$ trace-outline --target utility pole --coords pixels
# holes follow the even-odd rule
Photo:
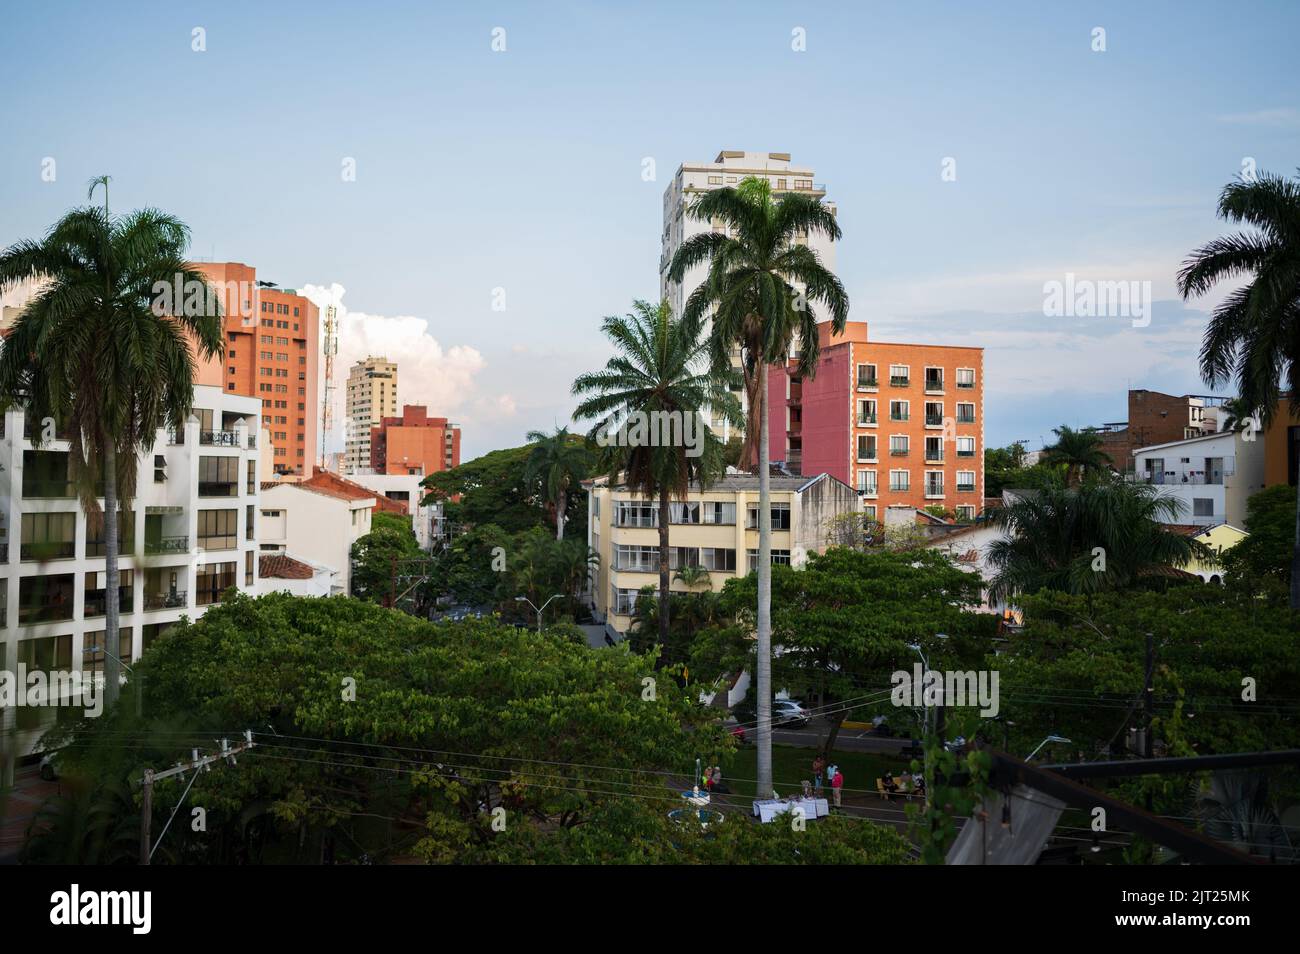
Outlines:
[[[1144,693],[1145,726],[1143,742],[1143,757],[1149,759],[1153,757],[1153,737],[1152,727],[1154,715],[1154,689],[1153,685],[1154,665],[1153,633],[1147,631],[1145,639],[1145,670]]]
[[[193,750],[191,760],[186,763],[179,763],[173,768],[159,772],[147,768],[141,780],[142,790],[140,849],[140,865],[150,866],[152,856],[164,836],[200,771],[210,771],[212,764],[224,762],[233,766],[235,762],[235,756],[254,747],[251,729],[244,732],[245,742],[232,748],[227,739],[218,740],[222,751],[211,755],[200,757],[197,749]],[[192,770],[194,774],[168,820],[156,843],[151,844],[151,832],[153,797],[153,786],[156,781],[183,774]]]

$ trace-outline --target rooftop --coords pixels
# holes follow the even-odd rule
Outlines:
[[[294,579],[304,580],[313,578],[315,572],[312,566],[282,554],[264,554],[259,557],[259,578]]]

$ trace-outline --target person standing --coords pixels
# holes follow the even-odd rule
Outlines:
[[[824,757],[819,753],[813,761],[814,789],[815,797],[822,798],[823,788],[823,780],[826,768],[826,763]]]
[[[844,778],[842,774],[837,767],[831,781],[834,808],[841,808],[841,795]]]

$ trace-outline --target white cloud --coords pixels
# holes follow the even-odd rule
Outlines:
[[[342,449],[344,430],[344,407],[347,377],[352,364],[369,356],[382,356],[398,364],[398,406],[405,404],[427,405],[430,415],[448,417],[455,421],[459,413],[474,404],[476,377],[487,366],[480,352],[472,347],[457,345],[446,348],[428,332],[429,322],[413,316],[384,316],[349,310],[342,302],[347,290],[336,282],[328,287],[305,285],[300,292],[320,308],[323,323],[326,306],[333,302],[337,307],[339,319],[339,350],[335,361],[333,411],[336,424],[326,443],[330,451]],[[323,399],[323,365],[322,361],[321,386]]]

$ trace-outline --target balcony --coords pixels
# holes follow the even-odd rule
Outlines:
[[[958,482],[956,485],[957,492],[966,493],[974,492],[976,488],[976,484],[972,482],[968,483]]]
[[[930,428],[941,428],[943,425],[943,420],[942,415],[937,415],[927,414],[925,417],[925,427]]]
[[[152,555],[179,554],[188,553],[188,535],[163,537],[146,540],[145,547],[145,553]]]
[[[858,426],[875,426],[877,423],[877,414],[870,414],[868,415],[859,415],[857,422]]]
[[[899,449],[891,448],[890,453],[890,457],[907,457],[910,451],[906,448]]]
[[[944,461],[944,455],[942,450],[935,451],[931,450],[927,450],[924,458],[926,463],[942,464]]]
[[[106,593],[101,590],[88,590],[85,595],[83,616],[87,618],[106,615]],[[123,587],[119,594],[119,612],[124,615],[133,612],[133,588],[127,588]]]
[[[239,447],[238,438],[238,433],[234,431],[223,430],[213,431],[200,431],[199,439],[201,445],[235,448]]]
[[[53,560],[72,559],[75,555],[75,540],[46,540],[25,542],[20,544],[20,560],[41,562]]]
[[[944,381],[942,377],[936,378],[927,377],[925,381],[925,386],[924,388],[927,393],[936,393],[940,394],[944,393]]]
[[[890,376],[890,385],[893,387],[897,387],[904,388],[909,386],[910,382],[910,378],[907,376]]]
[[[857,382],[857,386],[858,390],[870,391],[878,388],[878,381],[877,377],[863,378],[860,377]]]
[[[187,592],[182,590],[165,593],[146,593],[144,597],[144,609],[149,610],[184,608],[187,604]]]
[[[1166,472],[1164,473],[1145,473],[1137,475],[1136,480],[1142,483],[1171,486],[1176,485],[1199,486],[1221,486],[1224,482],[1222,473],[1207,474],[1200,472],[1188,473]]]
[[[966,414],[959,412],[956,419],[956,423],[961,424],[974,424],[976,420],[974,413]]]
[[[891,413],[890,418],[890,422],[906,422],[910,420],[910,415],[907,413],[899,413],[897,414]]]

